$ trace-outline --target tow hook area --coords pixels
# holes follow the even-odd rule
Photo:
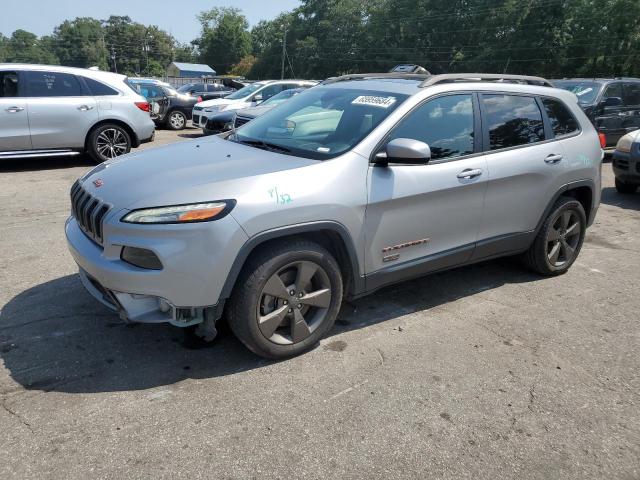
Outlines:
[[[213,308],[207,308],[204,312],[204,321],[197,325],[195,332],[197,336],[206,342],[211,342],[215,339],[217,335],[216,322],[220,316],[217,313],[217,309]]]

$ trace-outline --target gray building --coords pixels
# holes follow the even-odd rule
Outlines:
[[[173,62],[166,68],[166,75],[169,77],[184,77],[191,78],[216,76],[216,71],[207,65],[203,64],[184,63],[178,62]]]

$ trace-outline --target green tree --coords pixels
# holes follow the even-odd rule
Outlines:
[[[173,61],[191,63],[196,63],[198,60],[198,54],[197,50],[193,44],[176,42],[174,48],[173,57]]]
[[[8,40],[5,36],[0,33],[0,62],[5,62],[7,57],[7,46]]]
[[[10,62],[23,63],[59,64],[57,57],[51,50],[51,42],[46,38],[42,41],[34,34],[21,29],[15,31],[12,35],[6,42],[5,51],[6,61]]]
[[[248,30],[248,23],[245,16],[237,8],[214,8],[210,10],[202,12],[197,16],[202,28],[201,36],[194,42],[200,53],[200,61],[210,66],[220,73],[226,73],[243,58],[251,53],[251,36]]]
[[[63,65],[81,67],[85,68],[95,66],[104,70],[108,69],[109,53],[107,49],[101,21],[92,18],[80,17],[71,21],[67,20],[55,28],[53,36],[53,50]]]

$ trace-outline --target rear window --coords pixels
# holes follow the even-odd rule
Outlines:
[[[555,137],[571,134],[579,130],[579,126],[577,121],[569,110],[561,101],[550,98],[544,98],[542,101],[551,124]]]
[[[488,124],[490,141],[490,150],[496,150],[524,145],[541,141],[545,139],[542,114],[534,97],[499,94],[484,94],[482,98],[484,113]]]
[[[89,89],[94,96],[112,96],[117,95],[120,93],[112,88],[100,82],[90,78],[84,76],[84,79]]]
[[[30,71],[26,73],[27,77],[27,91],[29,97],[62,97],[83,96],[82,88],[78,79],[75,75],[57,72],[39,71]]]

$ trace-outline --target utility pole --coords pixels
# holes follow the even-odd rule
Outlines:
[[[287,28],[285,24],[284,29],[283,39],[282,46],[282,52],[281,71],[281,79],[284,79],[285,69],[286,44],[286,43]]]

